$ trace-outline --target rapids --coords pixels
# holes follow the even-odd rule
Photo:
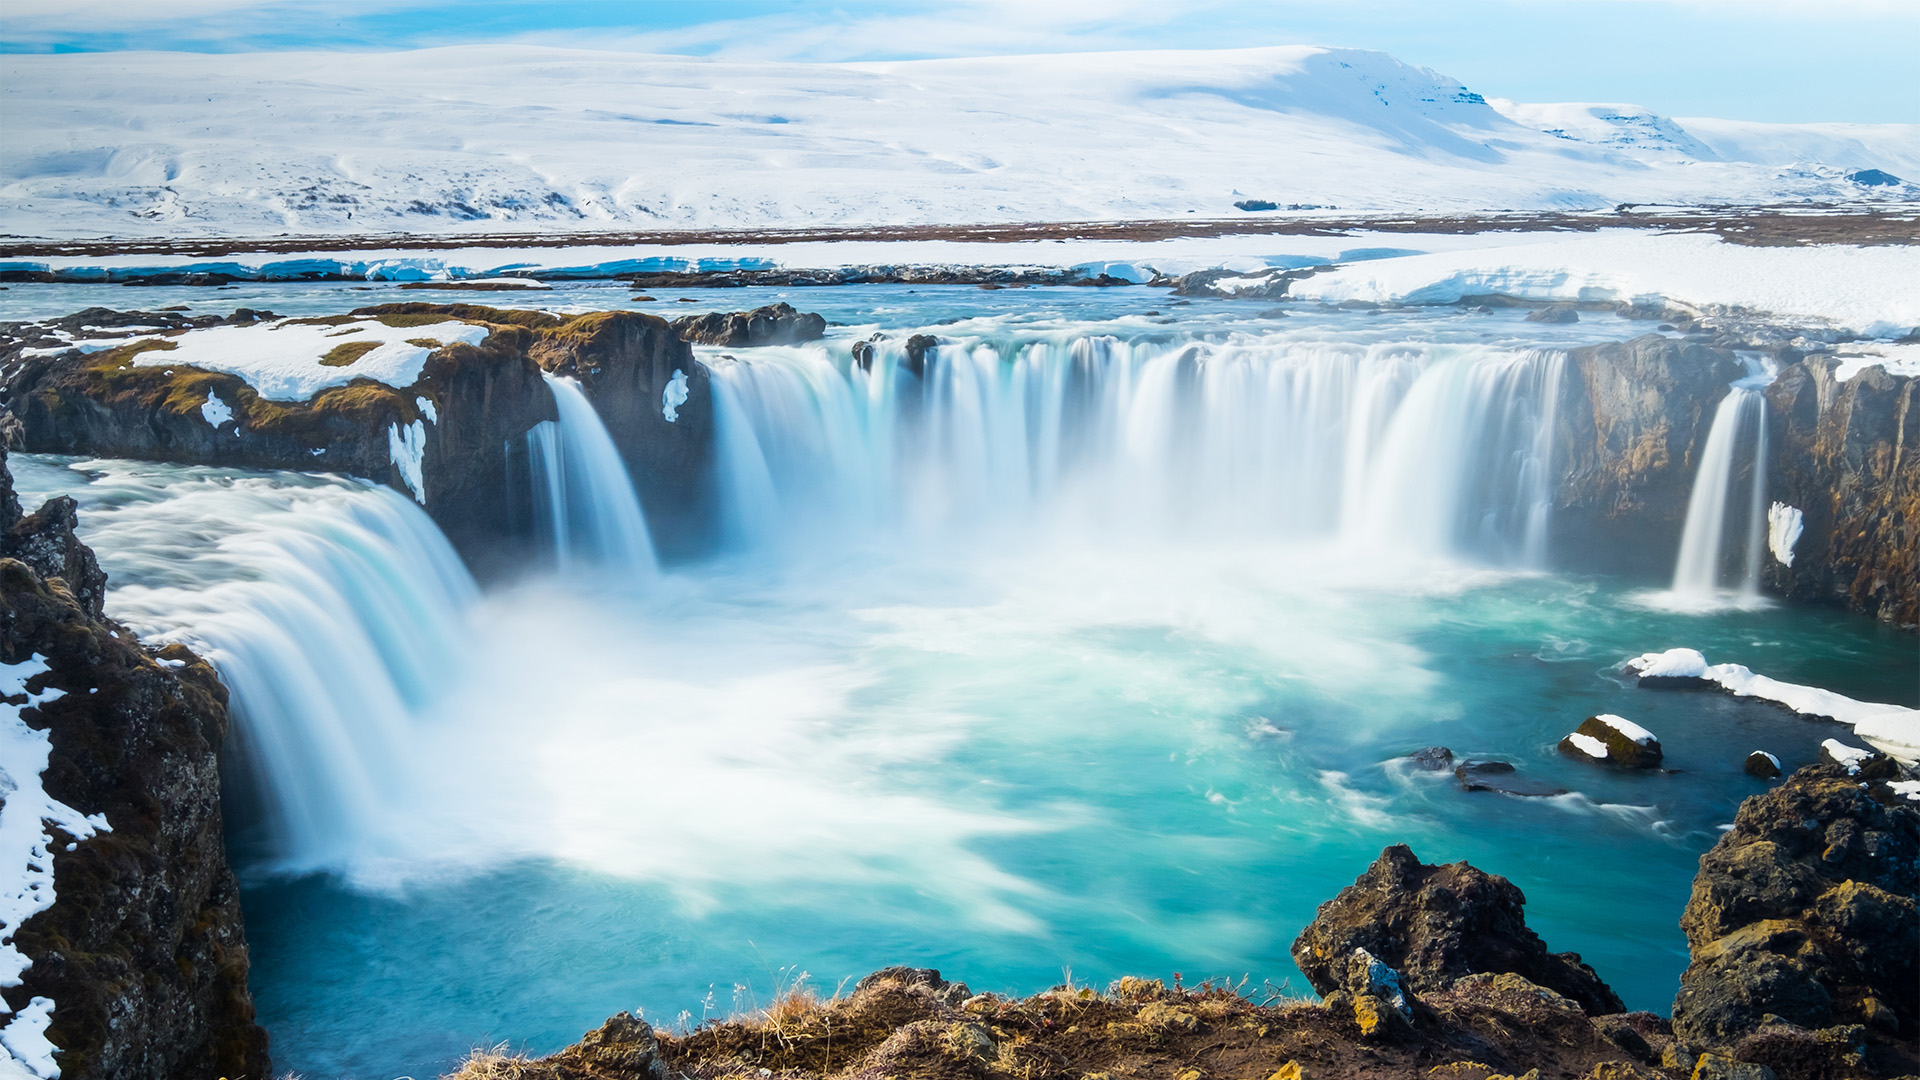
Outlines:
[[[1124,974],[1248,977],[1276,993],[1307,993],[1286,948],[1313,910],[1393,841],[1432,861],[1466,858],[1523,886],[1532,924],[1555,949],[1577,949],[1634,1007],[1666,1011],[1687,957],[1676,923],[1696,861],[1756,782],[1739,771],[1752,748],[1804,763],[1836,729],[1726,696],[1636,691],[1611,674],[1622,658],[1675,645],[1865,699],[1916,703],[1912,640],[1866,619],[1780,605],[1661,611],[1637,600],[1646,583],[1551,568],[1551,426],[1566,345],[1627,336],[1627,325],[1526,325],[1510,314],[1316,312],[1266,319],[1225,301],[1143,314],[1139,291],[871,288],[788,296],[845,324],[814,346],[699,351],[713,372],[724,534],[716,551],[657,569],[596,419],[554,385],[562,420],[528,448],[555,558],[478,589],[420,509],[402,495],[339,478],[15,455],[22,500],[70,492],[113,584],[108,610],[146,636],[205,649],[235,690],[234,819],[260,1010],[281,1067],[320,1077],[434,1076],[479,1044],[554,1050],[623,1007],[675,1025],[749,1006],[805,974],[821,989],[891,962],[938,966],[982,989],[1024,991]],[[1612,773],[1555,754],[1558,739],[1597,711],[1626,715],[1661,737],[1671,774]],[[1430,743],[1506,759],[1575,793],[1542,801],[1469,794],[1398,759]],[[905,334],[931,327],[944,341],[922,376],[900,365]],[[341,304],[346,290],[284,288],[276,311]],[[870,370],[849,360],[850,342],[885,332]],[[532,302],[617,305],[583,286]]]

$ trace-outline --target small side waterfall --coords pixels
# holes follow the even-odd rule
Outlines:
[[[1729,586],[1742,598],[1758,598],[1759,569],[1765,552],[1766,516],[1765,487],[1766,438],[1764,393],[1750,386],[1736,384],[1716,409],[1692,489],[1671,588],[1675,596],[1690,602],[1710,602]],[[1746,474],[1744,494],[1740,490],[1743,470]]]
[[[545,374],[559,418],[536,425],[525,435],[533,493],[535,525],[543,544],[562,570],[580,562],[611,569],[636,577],[651,577],[658,568],[643,514],[629,474],[601,419],[577,383],[568,377]]]

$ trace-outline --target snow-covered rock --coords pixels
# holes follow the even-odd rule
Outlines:
[[[1738,697],[1751,697],[1776,703],[1806,717],[1831,720],[1852,727],[1856,735],[1903,762],[1920,761],[1920,710],[1897,705],[1863,702],[1820,688],[1782,682],[1756,673],[1742,665],[1729,663],[1710,665],[1698,650],[1678,648],[1659,653],[1649,653],[1627,660],[1622,666],[1625,672],[1637,676],[1641,686],[1682,685],[1715,686]]]
[[[1572,733],[1565,737],[1559,745],[1560,751],[1576,758],[1627,768],[1644,769],[1658,768],[1663,758],[1662,746],[1653,734],[1637,724],[1613,714],[1602,714],[1589,717]]]

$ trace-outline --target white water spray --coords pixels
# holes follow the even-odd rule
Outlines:
[[[634,578],[649,578],[657,572],[656,558],[630,475],[597,412],[574,379],[544,373],[555,402],[558,420],[542,422],[527,432],[526,442],[534,495],[536,525],[544,545],[561,569],[583,562]]]

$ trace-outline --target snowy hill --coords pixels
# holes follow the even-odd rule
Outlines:
[[[1920,197],[1915,185],[1867,188],[1844,177],[1864,167],[1920,178],[1920,127],[1781,127],[1665,119],[1629,107],[1492,105],[1454,80],[1379,53],[1306,47],[1008,57],[871,64],[752,63],[517,46],[477,46],[384,54],[83,54],[7,57],[0,95],[8,133],[0,157],[0,232],[35,237],[417,232],[429,233],[1133,219],[1237,216],[1236,202],[1335,208],[1344,213],[1606,208],[1620,202],[1743,203]]]

